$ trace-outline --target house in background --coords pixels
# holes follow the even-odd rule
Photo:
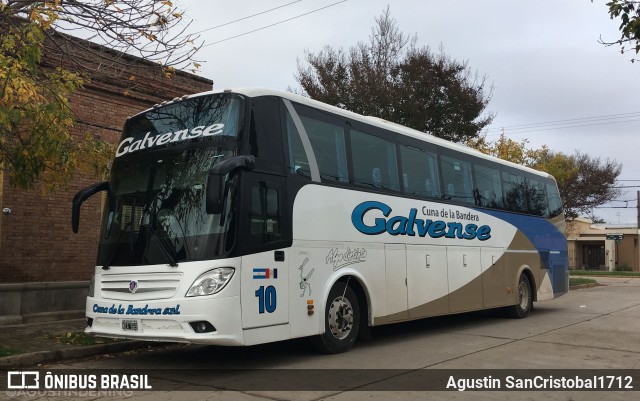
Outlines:
[[[636,225],[594,224],[590,219],[578,218],[567,223],[567,234],[570,269],[587,270],[599,270],[612,271],[625,268],[635,271],[640,271],[640,248],[638,242],[640,231]]]

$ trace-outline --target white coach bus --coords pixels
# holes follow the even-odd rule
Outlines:
[[[82,189],[73,200],[72,226],[77,233],[82,201],[103,190],[106,194],[95,276],[86,303],[87,333],[101,336],[226,345],[250,345],[312,335],[320,350],[330,353],[347,351],[370,326],[490,308],[504,308],[512,317],[525,318],[534,302],[552,299],[568,291],[568,262],[562,208],[555,180],[550,175],[509,163],[399,125],[353,113],[289,93],[257,89],[211,92],[178,98],[127,119],[112,167],[110,180]]]

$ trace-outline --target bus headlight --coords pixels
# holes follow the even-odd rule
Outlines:
[[[203,274],[196,279],[186,294],[187,297],[209,295],[211,295],[221,291],[230,280],[234,273],[235,269],[228,267],[224,267],[211,270]]]

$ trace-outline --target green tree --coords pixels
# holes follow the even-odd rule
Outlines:
[[[609,159],[603,161],[599,158],[590,156],[576,151],[573,155],[568,155],[561,152],[553,152],[545,145],[539,149],[529,148],[527,140],[515,141],[502,134],[494,141],[488,141],[485,136],[469,139],[467,145],[484,153],[525,166],[549,173],[555,177],[563,203],[563,211],[567,219],[590,214],[593,208],[609,202],[620,196],[620,190],[615,187],[615,182],[621,171],[623,165]]]
[[[477,136],[482,129],[492,121],[494,115],[483,112],[491,97],[492,87],[487,85],[485,78],[471,72],[466,62],[459,62],[448,57],[442,50],[436,55],[427,47],[417,47],[417,37],[405,35],[391,16],[388,7],[378,18],[367,43],[361,42],[346,51],[341,48],[337,50],[328,46],[316,54],[305,52],[306,65],[299,61],[296,77],[303,95],[358,113],[382,118],[400,124],[449,140],[458,142]]]
[[[128,59],[124,56],[109,58],[110,65],[73,56],[85,52],[96,53],[90,42],[75,39],[64,33],[80,29],[100,44],[125,53],[136,55],[155,62],[168,76],[178,67],[186,67],[197,48],[193,43],[194,39],[178,29],[182,16],[169,1],[138,0],[46,1],[0,0],[0,166],[7,174],[11,184],[24,189],[29,188],[39,181],[49,184],[51,188],[69,181],[77,169],[103,174],[112,155],[112,147],[89,134],[79,140],[70,134],[76,120],[68,99],[88,81],[106,73],[110,66],[117,65],[126,71]],[[65,63],[55,67],[41,65],[44,52],[52,52]]]
[[[636,55],[640,53],[640,1],[634,0],[611,0],[606,4],[609,8],[608,12],[611,19],[619,19],[620,23],[619,28],[620,34],[620,38],[614,41],[605,41],[600,37],[600,42],[607,46],[617,45],[621,47],[621,53],[625,53],[631,51],[635,52]],[[635,57],[630,60],[635,63]]]

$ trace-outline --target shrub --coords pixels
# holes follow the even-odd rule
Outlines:
[[[614,271],[621,272],[631,272],[632,270],[632,269],[628,264],[624,263],[615,267]]]

